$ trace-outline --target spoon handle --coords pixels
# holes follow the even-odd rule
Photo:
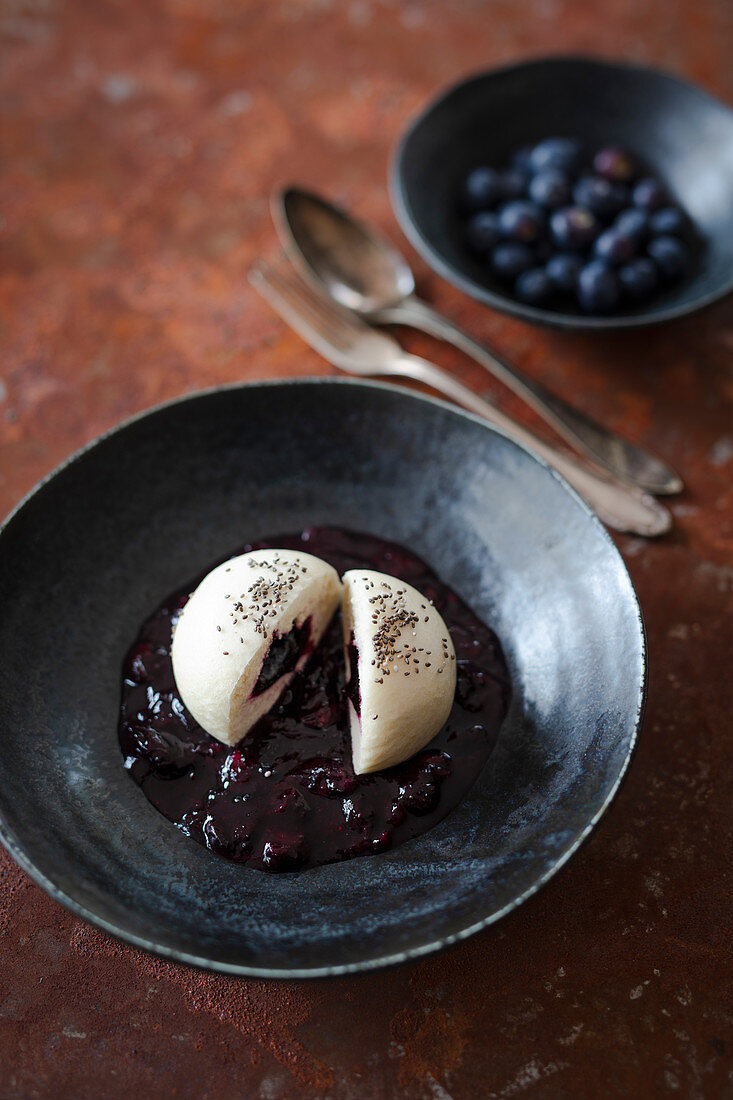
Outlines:
[[[596,422],[517,370],[491,349],[473,339],[450,321],[416,296],[409,296],[396,305],[380,311],[372,317],[379,323],[396,323],[410,326],[449,342],[471,357],[520,397],[573,446],[619,477],[657,495],[678,493],[684,488],[680,477],[663,461]]]
[[[671,528],[671,516],[668,510],[652,496],[610,475],[582,464],[570,455],[546,442],[518,424],[449,374],[428,361],[406,353],[390,362],[389,367],[373,369],[370,373],[407,377],[428,385],[486,419],[539,456],[562,475],[565,479],[594,510],[602,521],[616,530],[649,537],[662,534]]]

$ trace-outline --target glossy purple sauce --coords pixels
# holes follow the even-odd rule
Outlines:
[[[390,849],[430,829],[457,805],[476,780],[494,746],[511,695],[509,677],[498,639],[433,572],[407,549],[374,537],[330,528],[312,528],[307,531],[243,546],[236,553],[265,548],[303,549],[328,561],[341,573],[351,568],[370,567],[407,581],[435,603],[450,631],[457,653],[457,695],[449,720],[427,748],[390,770],[357,777],[352,768],[340,617],[336,615],[323,639],[272,710],[233,749],[214,740],[194,721],[178,697],[170,660],[171,626],[201,576],[170,596],[143,625],[124,662],[119,737],[126,768],[152,804],[181,830],[217,854],[269,873],[302,869]],[[292,651],[285,642],[278,659],[292,662]]]

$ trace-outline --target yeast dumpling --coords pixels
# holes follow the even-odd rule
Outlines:
[[[368,569],[345,572],[342,610],[347,669],[351,737],[354,771],[359,774],[382,770],[403,761],[425,746],[443,726],[451,712],[456,686],[456,658],[451,636],[440,614],[418,590],[392,576]]]
[[[341,599],[341,583],[337,572],[323,560],[299,551],[266,548],[234,557],[211,571],[200,583],[183,608],[174,630],[172,649],[173,672],[181,699],[195,720],[213,737],[229,745],[236,744],[260,717],[269,711],[318,643]]]

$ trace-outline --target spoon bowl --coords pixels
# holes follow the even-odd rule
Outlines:
[[[302,273],[312,281],[314,275],[324,285],[331,297],[345,307],[364,314],[371,314],[395,306],[415,291],[414,277],[405,260],[389,243],[342,210],[312,193],[296,187],[287,187],[272,196],[273,219],[290,257]]]

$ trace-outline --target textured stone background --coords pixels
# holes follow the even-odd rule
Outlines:
[[[649,708],[639,750],[623,792],[597,834],[559,878],[499,926],[442,956],[386,974],[325,984],[270,985],[215,977],[157,961],[95,932],[52,902],[0,853],[0,1096],[90,1098],[123,1096],[463,1100],[479,1097],[716,1097],[733,1094],[730,935],[732,502],[733,438],[733,319],[730,302],[656,332],[595,338],[534,330],[471,303],[416,263],[424,293],[458,320],[598,416],[674,460],[690,488],[674,507],[676,531],[658,544],[619,538],[646,612],[651,658]],[[407,118],[437,87],[472,69],[537,53],[574,50],[658,63],[733,99],[733,8],[728,0],[492,0],[119,0],[5,0],[0,9],[3,156],[0,171],[0,515],[73,449],[123,418],[175,394],[230,380],[329,372],[247,287],[247,264],[273,247],[266,195],[275,181],[302,180],[337,196],[399,241],[384,186],[388,151]],[[487,379],[456,355],[413,337],[409,346],[433,354],[479,390]]]

